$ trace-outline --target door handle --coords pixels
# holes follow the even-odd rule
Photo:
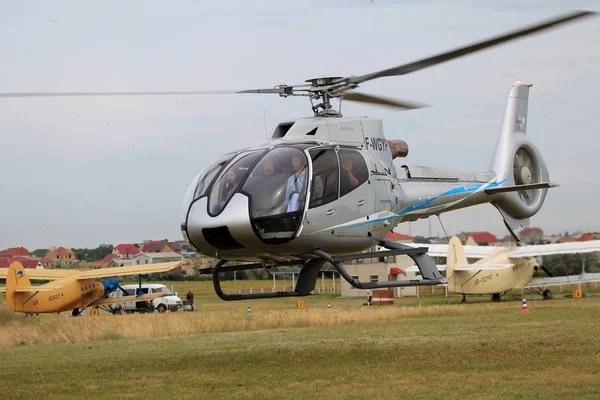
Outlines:
[[[361,200],[357,202],[357,206],[363,206],[366,202],[365,200]]]
[[[327,215],[334,215],[336,211],[334,210],[336,209],[331,209],[327,211],[326,214]]]

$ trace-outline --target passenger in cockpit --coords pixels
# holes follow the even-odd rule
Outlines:
[[[300,156],[296,155],[292,157],[292,167],[294,174],[289,177],[287,181],[285,198],[287,203],[287,212],[291,212],[298,211],[303,205],[303,196],[301,196],[306,178],[306,167],[305,163]]]

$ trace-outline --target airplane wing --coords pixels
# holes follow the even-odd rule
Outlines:
[[[512,268],[515,264],[472,264],[460,266],[455,268],[455,271],[487,271],[502,270]]]
[[[404,269],[405,272],[415,272],[420,273],[420,271],[418,267],[416,266],[411,266],[409,267]],[[441,272],[445,272],[446,268],[446,265],[436,265],[437,269]]]
[[[494,246],[479,246],[467,245],[463,247],[464,251],[467,258],[475,258],[480,259],[488,257],[492,252],[498,248]],[[401,243],[408,245],[412,247],[426,247],[430,250],[426,253],[431,256],[442,257],[446,257],[448,253],[448,244],[428,244],[406,243]]]
[[[22,288],[17,288],[13,291],[15,292],[37,292],[52,291],[65,288],[63,287],[65,286],[49,286],[46,285],[42,286],[30,286]],[[0,292],[5,293],[6,291],[6,287],[0,287]]]
[[[596,241],[574,242],[539,245],[529,245],[515,248],[509,257],[530,257],[550,255],[561,254],[573,254],[595,252],[600,252],[600,240],[594,240]]]
[[[61,279],[80,272],[76,270],[52,269],[48,270],[46,269],[26,269],[27,275],[30,280],[54,280]],[[8,271],[8,268],[0,268],[0,279],[6,279]]]
[[[166,272],[179,267],[185,264],[185,262],[180,261],[178,262],[171,262],[145,265],[141,266],[119,267],[106,268],[84,271],[77,275],[75,279],[79,280],[94,279],[98,278],[144,274]]]
[[[113,304],[118,304],[128,302],[135,302],[152,300],[155,298],[160,297],[166,295],[163,293],[155,293],[151,294],[145,294],[141,296],[132,295],[128,296],[102,298],[97,300],[89,304],[88,307],[92,306],[99,306]]]
[[[580,275],[574,275],[558,277],[540,278],[535,278],[530,281],[524,288],[542,288],[550,286],[557,286],[573,284],[580,284],[589,283],[600,282],[600,273],[584,273]]]

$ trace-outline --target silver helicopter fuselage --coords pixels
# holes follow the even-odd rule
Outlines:
[[[510,89],[502,128],[490,170],[485,172],[461,172],[425,167],[394,166],[390,144],[385,138],[381,120],[366,118],[339,118],[313,117],[282,123],[273,131],[272,140],[258,147],[243,150],[223,156],[203,169],[191,184],[184,200],[182,215],[182,230],[184,238],[203,255],[229,260],[275,262],[302,258],[303,254],[318,249],[333,255],[357,253],[378,244],[397,224],[483,203],[493,203],[510,226],[527,225],[529,217],[538,211],[544,200],[546,189],[501,192],[501,188],[548,181],[548,172],[540,154],[525,134],[529,85],[516,84]],[[526,153],[528,165],[517,165],[517,152]]]

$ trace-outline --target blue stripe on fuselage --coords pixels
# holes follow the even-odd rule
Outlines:
[[[486,188],[490,188],[498,186],[505,182],[507,180],[505,179],[497,183],[485,184],[476,184],[454,188],[443,193],[438,196],[419,202],[407,207],[399,212],[399,213],[391,216],[363,222],[340,228],[343,229],[348,229],[365,225],[383,221],[400,217],[408,213],[425,207],[439,198],[453,194],[473,192],[478,190],[486,184]]]

